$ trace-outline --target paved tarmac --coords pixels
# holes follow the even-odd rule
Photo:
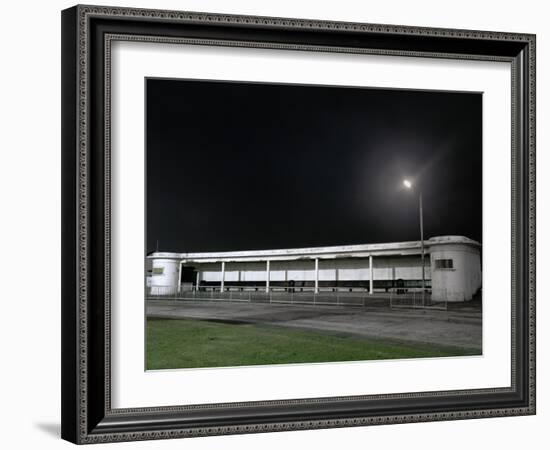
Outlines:
[[[147,305],[147,316],[154,318],[184,318],[233,323],[244,323],[265,324],[322,331],[406,342],[418,342],[453,346],[482,351],[482,315],[479,303],[471,306],[455,307],[446,311],[418,309],[392,309],[388,307],[330,306],[263,304],[243,302],[213,301],[148,300]]]

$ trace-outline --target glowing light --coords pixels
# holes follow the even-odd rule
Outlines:
[[[403,184],[407,189],[411,189],[412,187],[412,183],[408,180],[405,179],[403,182]]]

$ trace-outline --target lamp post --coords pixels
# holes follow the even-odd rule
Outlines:
[[[420,225],[421,247],[421,255],[422,277],[422,301],[424,307],[425,305],[425,264],[424,260],[425,256],[424,246],[423,223],[423,211],[422,192],[420,191],[418,192],[419,198],[419,207]],[[413,185],[411,181],[404,179],[403,184],[408,190],[413,190]]]

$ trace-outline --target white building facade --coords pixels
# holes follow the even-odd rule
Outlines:
[[[156,252],[147,256],[148,264],[147,285],[150,293],[167,295],[187,290],[215,290],[224,292],[231,290],[278,291],[347,292],[362,291],[372,294],[388,292],[395,289],[412,290],[421,290],[423,286],[420,241],[401,242],[309,248],[199,253],[178,253]],[[454,302],[471,300],[480,290],[482,281],[481,270],[480,243],[462,236],[438,236],[424,241],[425,288],[436,298]]]

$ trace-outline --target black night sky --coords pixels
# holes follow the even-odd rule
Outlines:
[[[147,117],[147,252],[154,251],[158,239],[159,250],[181,252],[268,249],[419,240],[418,194],[404,189],[402,182],[405,177],[420,186],[423,194],[425,239],[439,235],[463,235],[482,242],[482,94],[464,93],[183,80],[148,79],[146,83]]]

